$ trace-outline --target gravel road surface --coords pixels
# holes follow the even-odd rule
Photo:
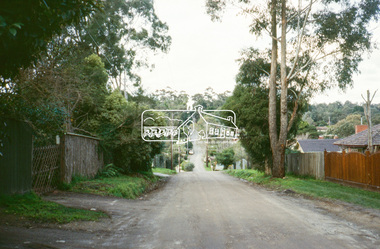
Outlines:
[[[47,199],[71,206],[103,210],[110,214],[111,219],[105,219],[99,222],[81,222],[55,227],[18,227],[0,224],[0,248],[335,248],[380,248],[380,215],[378,211],[353,207],[349,210],[338,204],[311,200],[262,189],[245,183],[220,172],[205,172],[197,165],[196,172],[183,172],[170,178],[164,187],[138,200],[129,200],[70,193],[62,193],[48,196]],[[340,211],[351,216],[360,215],[362,222],[354,222],[346,216],[340,215]],[[195,151],[195,157],[199,151]]]

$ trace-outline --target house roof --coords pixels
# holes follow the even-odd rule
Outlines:
[[[345,138],[341,139],[334,143],[335,145],[351,147],[366,147],[368,144],[368,129],[363,131]],[[380,145],[380,124],[379,124],[372,127],[372,131],[373,145]]]
[[[342,150],[338,146],[333,144],[339,139],[306,139],[304,140],[298,140],[298,142],[303,152],[322,152],[325,150],[329,152],[333,152],[340,151]]]

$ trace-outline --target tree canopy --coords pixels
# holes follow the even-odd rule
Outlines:
[[[11,58],[13,61],[0,68],[0,115],[26,121],[33,129],[35,146],[51,145],[56,135],[60,135],[66,132],[72,132],[101,138],[101,147],[105,154],[105,162],[114,164],[125,172],[150,171],[153,156],[161,151],[163,145],[144,142],[141,138],[141,113],[156,103],[155,99],[144,92],[142,86],[138,85],[133,92],[125,87],[127,83],[139,83],[138,76],[133,72],[137,68],[149,64],[145,56],[147,51],[167,51],[170,44],[170,38],[167,34],[168,27],[156,17],[152,0],[132,1],[115,0],[103,1],[91,1],[65,0],[61,1],[43,0],[27,0],[24,5],[19,1],[2,1],[0,11],[0,37],[8,37],[0,41],[2,49],[13,49],[7,52],[10,58],[15,49],[28,52],[21,58]],[[17,44],[13,48],[12,40]],[[41,31],[47,29],[46,33]]]
[[[61,28],[68,25],[77,24],[85,19],[84,18],[95,11],[101,9],[101,0],[63,0],[59,1],[53,0],[13,0],[11,1],[0,1],[0,76],[6,79],[15,76],[21,67],[28,67],[31,63],[36,62],[39,57],[39,53],[46,50],[48,44],[55,34],[59,34],[64,30]]]
[[[127,91],[127,83],[131,84],[140,84],[140,77],[136,74],[135,70],[140,67],[145,66],[150,66],[146,55],[159,52],[159,51],[168,52],[171,42],[171,38],[168,34],[168,26],[159,19],[155,12],[152,0],[133,0],[129,1],[121,0],[106,0],[101,11],[97,11],[84,23],[75,24],[64,33],[62,39],[65,43],[75,45],[80,49],[90,50],[96,53],[102,58],[114,88],[121,90]]]

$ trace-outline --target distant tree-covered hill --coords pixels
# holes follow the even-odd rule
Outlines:
[[[323,103],[319,104],[309,105],[308,111],[304,115],[303,120],[307,122],[312,125],[319,126],[333,125],[338,123],[340,121],[346,119],[347,116],[355,114],[356,115],[360,115],[363,119],[363,124],[367,124],[367,120],[365,118],[363,105],[361,105],[347,101],[343,104],[337,101],[333,103],[327,104]],[[374,125],[380,123],[380,104],[371,105],[372,117],[372,122]]]

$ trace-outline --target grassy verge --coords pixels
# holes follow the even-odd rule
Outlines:
[[[58,224],[68,223],[72,221],[77,221],[81,220],[90,221],[96,221],[100,218],[108,216],[104,212],[94,211],[79,209],[66,207],[62,205],[52,202],[42,200],[40,197],[33,193],[29,193],[24,195],[0,196],[0,213],[14,215],[26,218],[34,221],[39,222],[60,223]]]
[[[211,167],[213,166],[209,163],[207,168],[206,164],[204,164],[204,167],[206,171],[212,171]]]
[[[165,168],[152,168],[152,170],[153,172],[165,174],[172,175],[177,173],[176,170],[173,170]]]
[[[107,196],[112,196],[121,197],[129,199],[134,199],[141,195],[154,185],[160,178],[148,173],[141,173],[143,174],[127,175],[121,175],[113,177],[103,177],[95,179],[89,180],[82,179],[78,180],[74,180],[70,187],[70,190],[75,192],[88,193]]]
[[[310,177],[303,177],[288,175],[283,179],[272,178],[269,176],[265,176],[264,173],[254,170],[227,170],[226,173],[236,177],[241,178],[254,183],[262,185],[271,189],[281,190],[290,189],[297,193],[313,197],[339,200],[350,203],[372,208],[380,209],[380,193],[351,187],[343,186],[339,184],[320,180],[316,180]]]

